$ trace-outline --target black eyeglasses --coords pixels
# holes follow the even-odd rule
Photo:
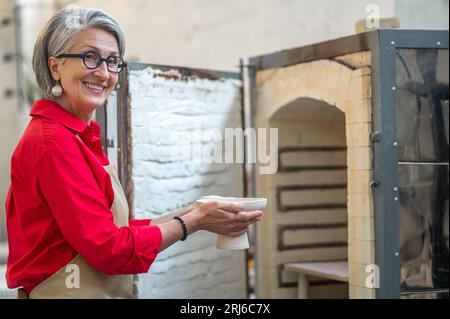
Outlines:
[[[120,73],[127,65],[125,61],[121,57],[117,56],[109,56],[103,59],[98,53],[91,51],[81,54],[61,54],[55,57],[58,58],[81,58],[85,66],[90,69],[95,69],[99,67],[103,61],[106,62],[107,68],[109,72],[116,73]]]

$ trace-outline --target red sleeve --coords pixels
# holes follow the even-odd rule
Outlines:
[[[77,150],[73,150],[67,146],[51,145],[43,153],[35,168],[41,191],[64,237],[72,247],[90,263],[95,268],[107,274],[131,274],[147,272],[159,251],[162,237],[160,229],[156,226],[136,227],[118,227],[114,224],[112,214],[108,207],[107,201],[82,154]]]
[[[151,220],[153,219],[132,219],[130,220],[129,221],[129,225],[133,227],[136,226],[147,226],[151,224]]]

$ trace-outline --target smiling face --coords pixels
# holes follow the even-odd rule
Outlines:
[[[109,95],[112,91],[118,79],[118,74],[109,72],[106,63],[102,62],[98,68],[94,69],[90,69],[85,66],[81,58],[71,58],[57,59],[54,57],[50,57],[48,62],[50,70],[54,79],[60,81],[63,90],[63,94],[55,99],[64,108],[88,124],[96,108],[103,105]],[[119,56],[118,44],[114,35],[98,28],[88,28],[79,35],[75,43],[67,53],[72,54],[82,54],[91,51],[98,52],[102,58],[113,55]]]

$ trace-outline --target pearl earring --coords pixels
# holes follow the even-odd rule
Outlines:
[[[61,95],[63,90],[61,86],[57,80],[57,83],[52,87],[51,91],[53,96],[58,97]]]

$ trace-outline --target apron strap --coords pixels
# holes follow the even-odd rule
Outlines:
[[[23,288],[19,288],[17,292],[17,299],[29,299],[29,293],[26,292]]]

